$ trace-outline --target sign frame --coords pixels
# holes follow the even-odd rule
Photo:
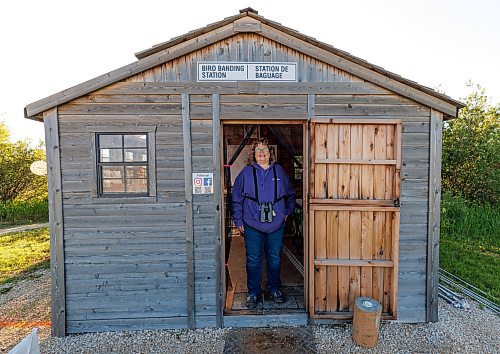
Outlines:
[[[220,61],[199,61],[197,64],[197,82],[235,82],[242,81],[265,82],[297,82],[297,62],[242,62]]]

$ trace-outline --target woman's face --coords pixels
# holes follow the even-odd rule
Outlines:
[[[270,153],[269,148],[265,145],[261,143],[259,143],[255,149],[255,158],[258,164],[262,165],[266,165],[269,164],[270,157]]]

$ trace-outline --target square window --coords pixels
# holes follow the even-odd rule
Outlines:
[[[115,195],[149,196],[149,182],[150,176],[148,156],[148,134],[138,134],[134,133],[130,134],[98,134],[96,135],[97,155],[97,168],[98,180],[97,185],[98,195]]]

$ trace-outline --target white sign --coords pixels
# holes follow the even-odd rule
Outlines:
[[[193,194],[213,194],[213,173],[193,173],[192,176]]]
[[[47,162],[42,160],[39,160],[34,162],[30,165],[30,169],[33,174],[41,176],[47,175]]]
[[[197,70],[198,74],[198,82],[207,81],[269,81],[292,82],[296,82],[297,78],[296,71],[297,63],[283,62],[255,62],[251,63],[243,62],[198,62]]]

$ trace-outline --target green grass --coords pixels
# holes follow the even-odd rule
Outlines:
[[[442,204],[441,227],[440,260],[440,266],[446,270],[487,293],[490,300],[500,303],[500,283],[499,279],[500,269],[500,208],[487,205],[477,205],[470,203],[463,199],[444,194]]]
[[[0,285],[14,283],[23,278],[30,277],[34,270],[50,267],[50,238],[48,228],[40,229],[8,234],[0,236]],[[6,292],[11,289],[7,286],[2,286],[2,292]]]
[[[48,220],[48,203],[46,198],[41,200],[21,201],[11,201],[4,203],[0,203],[0,229],[15,226],[40,222],[44,222]]]

